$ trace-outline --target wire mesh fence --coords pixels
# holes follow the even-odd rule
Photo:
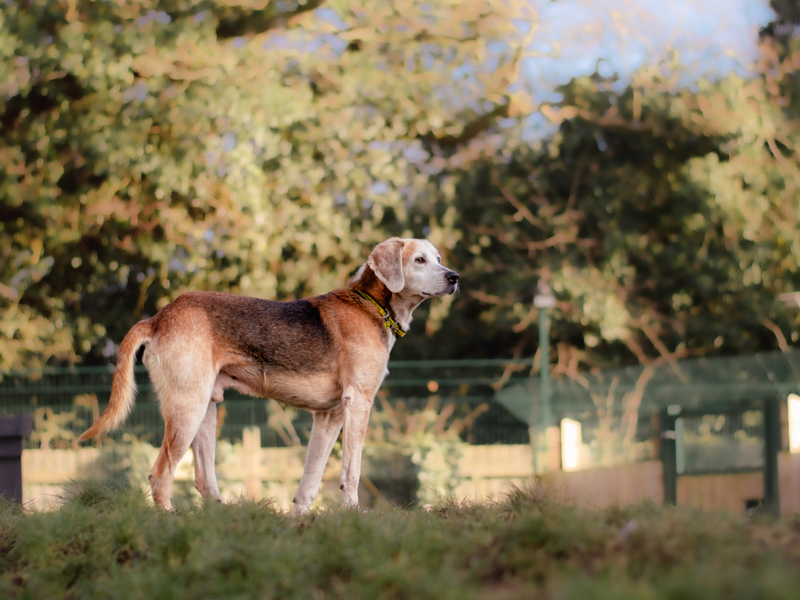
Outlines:
[[[687,415],[676,419],[676,472],[680,475],[696,475],[723,471],[730,472],[764,469],[765,460],[765,434],[763,412],[756,410],[744,410],[724,413]]]
[[[679,466],[685,473],[757,467],[765,444],[764,426],[757,419],[765,401],[800,391],[800,352],[794,350],[746,357],[710,358],[573,375],[552,379],[552,413],[556,423],[568,421],[578,427],[576,454],[581,468],[657,458],[664,425],[660,419],[665,410],[677,411]],[[412,437],[423,431],[442,436],[446,431],[473,445],[529,443],[529,424],[541,425],[541,398],[538,378],[532,376],[533,360],[443,360],[394,362],[375,402],[369,434],[386,441]],[[105,409],[111,390],[113,367],[84,367],[3,374],[0,380],[0,414],[34,413],[34,435],[25,442],[29,448],[66,447]],[[310,413],[280,405],[272,400],[244,397],[229,389],[218,411],[219,438],[235,443],[241,441],[244,428],[257,427],[263,447],[306,445],[311,429]],[[157,401],[143,366],[134,370],[139,393],[133,412],[121,428],[98,442],[136,440],[159,446],[164,432]]]
[[[528,378],[532,361],[489,361],[471,361],[395,362],[389,364],[390,373],[377,396],[372,418],[379,427],[393,429],[397,435],[411,434],[421,427],[445,429],[455,428],[464,441],[474,444],[523,444],[528,442],[527,425],[494,399],[495,391],[508,383]],[[32,413],[34,417],[34,434],[24,442],[30,448],[67,448],[102,413],[110,397],[113,367],[54,368],[35,372],[15,372],[3,374],[0,380],[0,414]],[[256,427],[260,429],[262,447],[276,447],[306,444],[311,430],[311,414],[305,411],[283,406],[272,400],[246,397],[228,389],[218,411],[218,436],[233,443],[241,441],[244,428]],[[144,367],[137,365],[135,372],[138,394],[132,413],[120,428],[97,442],[138,440],[157,446],[161,444],[164,428],[158,409],[158,403]],[[436,415],[431,419],[419,418],[423,415]]]
[[[552,412],[557,423],[567,418],[580,426],[580,463],[582,468],[658,458],[664,431],[663,415],[667,412],[678,417],[674,434],[677,445],[680,473],[723,472],[761,468],[764,463],[765,432],[762,415],[766,402],[778,400],[784,403],[788,395],[800,392],[800,351],[791,350],[747,356],[703,358],[577,374],[552,380]],[[496,393],[496,400],[520,420],[537,423],[541,417],[541,398],[539,385],[535,378],[524,381],[511,381]]]

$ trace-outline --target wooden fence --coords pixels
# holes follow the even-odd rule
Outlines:
[[[234,445],[219,443],[217,471],[223,496],[227,501],[243,497],[258,499],[270,498],[282,509],[289,509],[303,470],[305,447],[261,448],[255,434],[246,434],[242,444]],[[660,504],[664,499],[661,461],[648,461],[618,466],[572,471],[553,471],[541,476],[540,483],[558,498],[564,501],[597,508],[649,499]],[[531,451],[529,445],[489,445],[485,446],[465,446],[458,464],[458,483],[451,492],[454,497],[478,501],[498,500],[514,486],[524,485],[532,479]],[[76,450],[24,450],[22,458],[24,503],[33,508],[44,509],[58,506],[64,493],[64,486],[75,480],[104,478],[108,472],[108,462],[99,448],[84,448]],[[743,513],[746,501],[763,498],[763,478],[760,472],[717,475],[683,476],[678,479],[678,504],[694,505],[707,509],[725,509]],[[800,454],[783,452],[779,456],[780,501],[782,514],[789,516],[800,512]],[[332,456],[325,471],[320,501],[341,501],[337,485],[342,465]],[[158,450],[141,443],[138,456],[127,458],[130,468],[146,487],[146,474]],[[194,477],[190,452],[179,465],[175,486],[191,498],[199,498],[193,488]],[[377,492],[366,471],[359,497],[365,506]]]
[[[613,504],[622,504],[648,499],[661,504],[664,498],[663,490],[662,463],[657,460],[617,466],[573,471],[552,471],[541,477],[543,485],[559,498],[586,506],[601,507]],[[762,472],[745,472],[739,473],[694,475],[680,476],[677,483],[677,504],[697,506],[708,510],[723,509],[743,514],[748,503],[762,501],[764,494],[764,481]],[[800,453],[781,452],[778,456],[780,500],[781,513],[786,517],[800,512]]]
[[[223,498],[228,501],[244,497],[255,499],[270,498],[282,509],[288,509],[301,477],[306,448],[299,446],[284,448],[261,448],[256,435],[246,432],[241,445],[218,444],[217,473]],[[24,450],[22,458],[23,482],[23,502],[33,509],[56,508],[64,496],[64,488],[74,481],[106,478],[109,472],[109,461],[99,448],[83,448],[74,450]],[[515,485],[520,486],[531,480],[532,471],[531,449],[526,445],[493,445],[489,446],[465,446],[458,465],[459,483],[452,493],[455,497],[480,501],[499,499]],[[341,462],[332,455],[325,471],[320,495],[322,500],[340,501],[339,482]],[[192,498],[200,499],[193,489],[194,478],[192,456],[190,451],[179,464],[175,480],[177,489]],[[157,450],[142,443],[137,451],[142,454],[132,460],[137,463],[131,469],[146,487],[146,468],[154,462]],[[362,503],[367,504],[377,493],[366,472],[359,492]]]

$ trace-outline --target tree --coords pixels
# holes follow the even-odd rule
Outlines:
[[[532,354],[537,343],[523,334],[536,319],[530,296],[539,277],[549,281],[559,299],[553,331],[557,347],[555,372],[575,375],[582,369],[638,363],[648,364],[713,353],[750,353],[784,347],[798,339],[797,312],[782,305],[777,296],[800,286],[800,241],[795,194],[800,178],[797,117],[785,108],[794,104],[795,50],[783,56],[766,46],[755,77],[730,76],[718,82],[700,81],[688,88],[679,86],[681,67],[678,61],[642,69],[621,94],[613,82],[598,76],[575,79],[561,90],[564,100],[541,111],[560,127],[555,135],[532,146],[517,144],[506,163],[491,159],[463,174],[459,185],[467,230],[459,261],[472,265],[463,279],[481,282],[464,302],[463,312],[490,323],[498,332],[497,345],[516,346],[520,355]],[[498,351],[492,340],[483,339],[483,347]]]
[[[650,364],[700,354],[752,352],[786,346],[798,336],[797,316],[776,299],[781,292],[800,289],[797,270],[798,98],[793,2],[780,2],[779,20],[763,32],[762,59],[753,76],[682,84],[680,56],[641,69],[628,87],[597,74],[572,80],[560,90],[564,99],[539,109],[526,103],[518,71],[535,31],[513,23],[536,20],[522,0],[458,4],[415,1],[267,3],[200,0],[50,1],[6,3],[0,12],[0,370],[69,361],[106,362],[130,325],[187,289],[216,289],[286,299],[318,293],[342,285],[373,244],[390,235],[427,236],[442,249],[445,262],[461,271],[464,292],[419,312],[426,333],[397,344],[395,358],[531,355],[536,351],[532,292],[539,278],[548,279],[559,300],[553,328],[558,372],[639,362]],[[556,125],[556,134],[543,138],[531,134],[530,118],[538,111]]]
[[[106,361],[126,330],[136,320],[153,313],[185,289],[220,289],[266,297],[289,298],[328,290],[343,283],[343,275],[357,268],[371,245],[390,234],[428,234],[453,247],[439,225],[423,223],[431,169],[441,171],[446,149],[465,146],[508,110],[521,41],[509,17],[517,6],[483,2],[460,6],[406,0],[387,7],[370,2],[261,3],[200,0],[23,1],[2,6],[0,40],[0,309],[4,314],[0,337],[0,369],[31,367],[59,361]]]

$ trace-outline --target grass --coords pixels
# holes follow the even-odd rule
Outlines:
[[[800,587],[800,519],[777,521],[762,517],[753,519],[684,508],[666,508],[649,503],[590,511],[559,503],[534,488],[513,491],[502,503],[482,505],[445,501],[432,509],[401,510],[382,505],[365,513],[334,508],[299,519],[276,511],[270,504],[244,501],[227,505],[188,505],[171,514],[152,507],[146,495],[134,489],[87,484],[77,487],[59,511],[32,514],[10,504],[0,505],[0,598],[185,599],[289,598],[306,599],[342,598],[491,599],[694,599],[796,598]]]

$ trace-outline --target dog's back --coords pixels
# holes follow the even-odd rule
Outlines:
[[[331,323],[323,319],[318,300],[324,297],[282,302],[215,292],[188,292],[168,305],[152,320],[156,338],[162,330],[169,336],[171,343],[175,343],[174,331],[191,331],[200,328],[208,331],[214,341],[215,354],[222,352],[235,352],[251,359],[266,369],[282,369],[295,372],[316,371],[323,370],[333,362],[331,357],[337,350],[335,337],[330,327]],[[222,356],[214,356],[214,363],[225,362]]]

